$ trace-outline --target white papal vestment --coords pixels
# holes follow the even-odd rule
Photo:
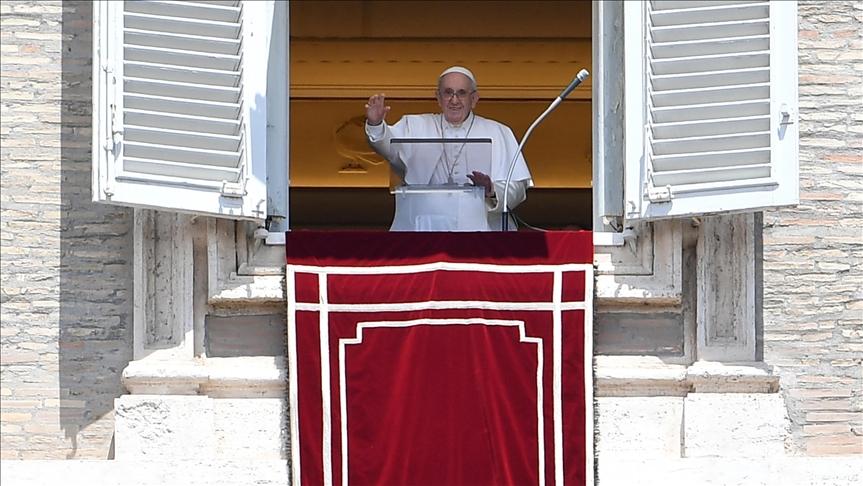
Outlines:
[[[490,230],[502,230],[501,213],[503,209],[503,191],[510,164],[519,146],[511,129],[501,123],[472,114],[461,125],[454,125],[446,121],[442,114],[405,115],[394,125],[387,125],[385,121],[376,126],[366,124],[366,133],[371,146],[390,163],[391,167],[410,185],[438,185],[450,183],[461,184],[470,183],[466,176],[473,168],[464,147],[456,143],[447,144],[444,156],[430,161],[405,156],[403,151],[395,149],[389,142],[394,138],[431,138],[464,139],[488,138],[492,140],[491,149],[491,178],[494,184],[494,196],[486,199],[487,218]],[[507,203],[511,210],[526,199],[526,188],[533,185],[530,173],[522,155],[518,154],[510,183]],[[515,230],[516,226],[512,220],[508,227]]]

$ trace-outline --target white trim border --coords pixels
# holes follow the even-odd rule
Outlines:
[[[347,345],[363,344],[363,330],[374,328],[394,328],[409,327],[419,325],[475,325],[498,326],[514,326],[519,329],[519,342],[533,343],[537,345],[537,370],[536,375],[537,407],[538,455],[539,486],[545,486],[545,462],[544,403],[543,399],[544,393],[542,384],[544,353],[542,338],[536,337],[527,337],[524,321],[494,319],[472,318],[440,319],[420,319],[400,321],[382,321],[358,322],[355,338],[343,338],[339,340],[340,408],[342,457],[342,486],[348,486],[348,456],[346,376],[345,355]],[[562,463],[560,468],[562,473]]]
[[[586,485],[594,485],[593,349],[592,326],[594,275],[592,264],[571,264],[505,265],[471,263],[436,262],[424,264],[391,266],[359,267],[295,265],[286,265],[287,321],[291,439],[292,485],[300,486],[301,470],[299,439],[299,412],[298,408],[296,315],[298,311],[319,312],[319,326],[321,353],[323,477],[325,486],[332,486],[332,436],[329,358],[329,312],[398,312],[422,310],[475,309],[552,312],[553,325],[552,336],[554,444],[555,450],[555,484],[562,485],[565,477],[564,470],[562,403],[562,311],[584,310],[584,354],[585,464]],[[375,275],[421,273],[435,271],[476,271],[490,273],[550,273],[553,277],[553,294],[550,302],[438,301],[428,301],[397,303],[333,304],[328,302],[327,275]],[[542,339],[527,337],[522,321],[473,318],[420,320],[358,322],[356,338],[339,338],[339,379],[342,450],[342,486],[348,486],[346,383],[344,364],[345,345],[362,343],[362,330],[371,327],[401,327],[422,324],[518,325],[522,342],[536,342],[540,358],[543,352]],[[296,302],[296,276],[299,272],[318,276],[318,303]],[[562,302],[563,274],[583,272],[585,281],[583,301]],[[545,486],[544,421],[542,415],[544,404],[540,391],[538,402],[539,438],[539,486]],[[540,359],[537,378],[538,391],[542,389],[542,364]]]

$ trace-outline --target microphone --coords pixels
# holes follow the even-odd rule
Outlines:
[[[581,69],[572,81],[537,119],[530,125],[521,142],[510,163],[504,187],[502,222],[502,227],[503,231],[508,231],[509,214],[508,199],[508,188],[513,174],[516,161],[530,135],[535,127],[552,111],[578,86],[589,76],[589,72],[585,69]]]

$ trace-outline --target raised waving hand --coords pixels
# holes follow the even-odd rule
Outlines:
[[[367,122],[371,125],[379,125],[385,118],[391,107],[385,105],[385,94],[381,93],[371,96],[365,106]]]

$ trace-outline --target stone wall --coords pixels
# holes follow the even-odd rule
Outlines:
[[[131,210],[90,202],[91,98],[91,3],[32,1],[3,2],[0,8],[2,119],[0,126],[0,204],[3,213],[0,222],[0,347],[0,399],[2,434],[0,453],[3,459],[67,458],[106,458],[112,456],[113,400],[124,392],[119,377],[131,358],[132,299]],[[801,2],[799,6],[801,204],[795,208],[764,213],[763,356],[782,376],[782,391],[792,423],[790,453],[811,455],[863,453],[863,206],[863,109],[863,2]]]
[[[764,359],[778,370],[792,426],[791,453],[813,455],[863,453],[863,132],[863,2],[834,2],[808,1],[799,3],[799,40],[800,206],[763,214]]]
[[[0,444],[3,459],[76,458],[108,458],[112,455],[113,399],[124,393],[119,377],[132,355],[132,267],[131,210],[93,203],[90,195],[91,133],[92,5],[88,2],[4,1],[1,6],[2,120],[0,127],[0,162],[2,221],[0,225],[0,299],[2,303],[0,336],[0,407],[2,411],[2,440]]]

